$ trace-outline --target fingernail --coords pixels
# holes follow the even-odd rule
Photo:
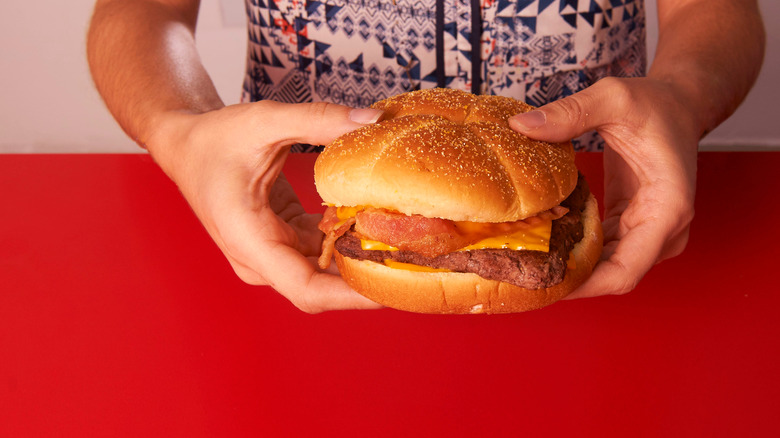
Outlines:
[[[355,108],[350,111],[349,116],[350,120],[357,123],[364,124],[369,124],[377,122],[383,114],[383,111],[369,108]]]
[[[520,128],[524,130],[532,130],[538,128],[542,126],[546,123],[546,116],[544,112],[538,110],[534,110],[529,112],[520,114],[513,116],[510,120]]]

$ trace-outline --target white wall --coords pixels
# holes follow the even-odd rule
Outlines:
[[[780,112],[777,108],[780,101],[780,25],[780,0],[758,0],[760,5],[767,33],[766,53],[763,68],[755,85],[739,109],[727,120],[702,140],[702,150],[728,150],[748,147],[752,149],[780,149],[780,124],[777,119]],[[649,11],[655,7],[655,0],[646,0]],[[647,50],[652,53],[655,42],[651,41]],[[653,38],[657,33],[653,28],[652,34]]]
[[[40,1],[2,1],[0,9],[0,152],[142,152],[135,144],[127,139],[105,109],[91,82],[85,60],[85,33],[94,0],[75,0],[67,1],[44,0]],[[780,22],[780,3],[776,0],[760,0],[768,30],[767,55],[763,71],[755,88],[735,115],[705,139],[703,144],[709,148],[729,148],[740,146],[780,148],[780,125],[777,121],[777,104],[780,100],[780,86],[772,82],[780,79],[780,27],[771,24]],[[239,100],[246,46],[243,22],[243,0],[202,0],[202,11],[199,25],[198,42],[203,60],[211,74],[222,97],[229,104]],[[654,8],[654,0],[648,0],[648,11]],[[651,42],[651,54],[655,45]]]
[[[137,145],[127,138],[105,108],[92,83],[86,62],[85,48],[86,32],[94,0],[71,0],[9,1],[0,2],[0,86],[0,152],[144,152]],[[202,0],[198,37],[201,54],[223,99],[228,103],[237,103],[240,97],[246,46],[246,32],[242,16],[236,21],[236,12],[243,14],[243,0],[224,0],[230,6],[224,15],[218,0]]]

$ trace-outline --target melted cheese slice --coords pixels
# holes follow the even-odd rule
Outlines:
[[[524,250],[533,250],[545,252],[549,252],[549,241],[551,229],[551,221],[542,221],[545,222],[532,227],[525,230],[521,230],[511,234],[495,236],[483,239],[471,245],[459,249],[458,251],[463,251],[483,249],[501,249]],[[378,241],[365,239],[361,239],[361,248],[364,250],[374,250],[397,251],[397,248]]]
[[[538,222],[523,229],[510,234],[493,236],[481,240],[473,244],[460,249],[460,251],[464,251],[482,249],[501,249],[524,250],[532,250],[545,252],[549,252],[549,243],[551,232],[552,220],[539,220]]]
[[[399,248],[391,246],[379,241],[365,239],[361,239],[361,249],[366,250],[370,250],[393,251],[398,251]]]
[[[549,251],[549,241],[551,232],[552,220],[538,218],[532,223],[522,229],[510,234],[497,235],[482,239],[471,245],[458,249],[464,251],[482,249],[500,249]],[[374,250],[397,251],[397,248],[378,241],[361,239],[361,246],[362,250]],[[458,228],[474,234],[484,234],[483,229],[489,225],[472,222],[457,222]],[[354,216],[365,207],[337,207],[337,216],[341,221],[345,221]]]
[[[365,208],[363,207],[356,207],[342,206],[336,208],[336,212],[337,216],[341,221],[345,221],[355,216],[359,212]]]
[[[387,266],[396,269],[401,269],[418,272],[453,272],[449,270],[441,268],[434,268],[407,263],[399,262],[395,261],[391,259],[386,259],[383,263]]]

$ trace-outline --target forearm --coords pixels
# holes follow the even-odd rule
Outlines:
[[[165,117],[173,112],[200,113],[224,106],[197,53],[194,38],[194,30],[197,17],[198,1],[168,2],[156,1],[98,0],[88,33],[87,50],[90,69],[95,83],[108,108],[125,132],[143,147]]]
[[[647,76],[668,82],[680,91],[687,107],[691,110],[691,116],[701,137],[732,114],[745,97],[756,78],[763,60],[765,35],[756,0],[658,0],[659,38],[655,59]]]

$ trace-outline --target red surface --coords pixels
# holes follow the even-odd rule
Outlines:
[[[239,281],[173,186],[146,155],[0,155],[0,437],[73,436],[232,436],[552,436],[778,436],[777,404],[780,399],[780,327],[777,273],[779,153],[702,153],[696,215],[688,249],[682,256],[658,265],[631,295],[561,302],[539,311],[505,316],[429,316],[387,310],[302,314],[269,288],[248,286]],[[310,174],[314,156],[291,156],[286,170],[312,209],[319,209]],[[600,154],[583,155],[577,159],[597,192],[601,184]]]

